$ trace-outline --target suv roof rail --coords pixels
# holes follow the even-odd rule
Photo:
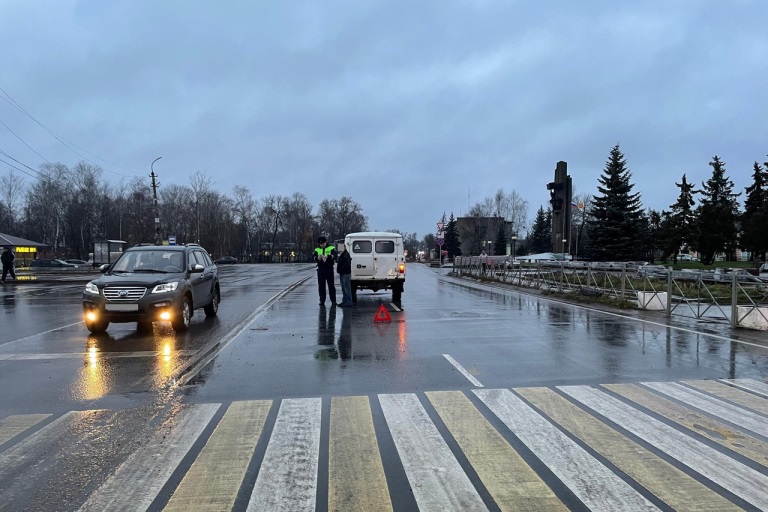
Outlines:
[[[143,243],[139,243],[134,245],[133,247],[148,246],[152,246],[156,244],[145,242]]]
[[[200,244],[196,243],[186,243],[185,246],[200,247],[201,247]]]

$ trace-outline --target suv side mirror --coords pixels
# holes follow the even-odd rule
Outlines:
[[[110,267],[110,264],[102,264],[102,265],[98,267],[100,272],[103,273],[107,272]]]
[[[204,272],[205,268],[204,266],[198,263],[196,264],[190,264],[189,267],[189,271],[192,273],[200,273]]]

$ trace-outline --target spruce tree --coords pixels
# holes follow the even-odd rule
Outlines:
[[[693,196],[694,192],[694,183],[687,183],[686,174],[683,174],[681,183],[674,183],[680,189],[680,193],[675,203],[670,206],[668,226],[663,242],[663,248],[666,256],[671,254],[675,262],[681,247],[687,244],[695,248],[698,240],[696,216],[693,208],[695,201]]]
[[[742,248],[750,252],[752,261],[765,261],[765,253],[768,248],[768,161],[764,164],[765,170],[756,162],[754,164],[753,183],[746,188],[745,210],[742,216],[741,223],[742,228],[740,244]]]
[[[655,261],[655,256],[661,245],[664,235],[662,231],[662,218],[667,212],[664,211],[660,212],[651,209],[648,215],[649,223],[648,221],[649,244],[648,251],[645,259],[649,261],[652,265]]]
[[[625,158],[617,144],[611,150],[603,174],[598,180],[600,184],[597,188],[600,195],[594,197],[591,206],[590,217],[588,221],[590,252],[593,258],[598,261],[618,260],[623,261],[640,259],[644,255],[647,239],[647,221],[644,214],[639,193],[631,193],[635,185],[630,182],[631,173],[627,167]]]
[[[462,255],[461,244],[457,225],[457,221],[452,211],[445,230],[445,242],[444,249],[448,251],[448,257],[453,258],[453,257]]]
[[[540,206],[532,226],[531,232],[529,236],[528,244],[529,252],[536,254],[551,251],[551,214],[547,215],[542,207]]]
[[[725,164],[716,155],[709,164],[713,169],[711,178],[702,184],[703,189],[694,191],[702,197],[697,213],[699,233],[697,247],[701,255],[701,262],[708,265],[714,263],[717,252],[725,252],[730,258],[737,245],[738,198],[739,194],[733,194],[733,183],[725,174]]]

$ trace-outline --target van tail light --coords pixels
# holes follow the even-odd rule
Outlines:
[[[404,263],[400,263],[398,266],[398,270],[400,274],[404,274],[405,272],[405,265]]]

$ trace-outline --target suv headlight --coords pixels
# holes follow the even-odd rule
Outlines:
[[[92,282],[90,282],[86,284],[85,288],[85,292],[90,294],[99,295],[100,293],[98,287]]]
[[[170,283],[158,284],[152,289],[151,293],[158,293],[171,292],[176,290],[178,286],[179,282],[172,282]]]

